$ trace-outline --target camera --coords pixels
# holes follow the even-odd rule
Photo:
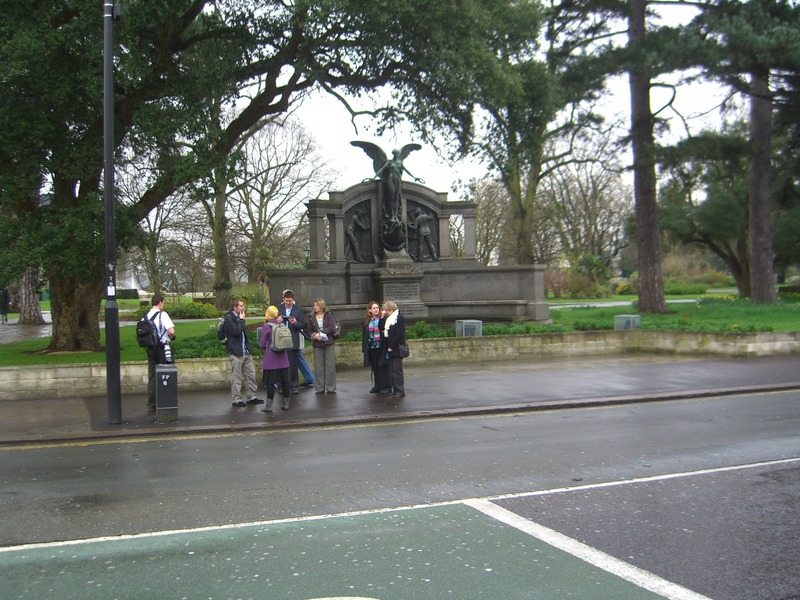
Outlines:
[[[165,343],[164,348],[164,355],[165,363],[169,364],[173,363],[173,358],[170,345]]]

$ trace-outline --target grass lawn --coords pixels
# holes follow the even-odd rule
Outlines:
[[[669,313],[661,315],[649,314],[641,314],[640,325],[643,328],[671,330],[738,332],[759,331],[800,331],[800,303],[785,303],[781,302],[771,305],[753,305],[745,301],[700,303],[699,302],[668,304]],[[635,314],[633,308],[624,306],[567,308],[551,307],[550,316],[554,323],[570,326],[577,330],[594,329],[614,329],[614,315],[623,314]]]
[[[782,331],[800,331],[800,303],[781,302],[771,305],[753,305],[746,301],[728,300],[668,304],[669,313],[662,315],[641,314],[641,327],[650,329],[721,332]],[[0,345],[0,366],[13,366],[43,364],[105,363],[106,358],[104,352],[66,353],[43,353],[49,343],[49,337]],[[614,317],[618,314],[634,314],[634,308],[630,306],[618,306],[566,308],[551,305],[550,317],[560,332],[566,327],[572,331],[614,329]],[[180,321],[176,323],[177,339],[172,349],[178,358],[194,356],[225,356],[224,348],[216,339],[215,327],[217,319],[198,321]],[[135,339],[135,326],[120,327],[121,362],[146,360],[145,350],[139,347]],[[105,344],[105,331],[101,328],[101,344]],[[540,328],[546,331],[547,325]]]
[[[44,364],[105,363],[106,357],[104,352],[85,352],[43,353],[50,342],[50,338],[40,338],[0,345],[0,366],[12,366]],[[120,358],[122,362],[146,360],[146,351],[138,346],[135,336],[135,326],[120,326]],[[208,335],[215,330],[216,318],[205,321],[184,321],[176,323],[176,336],[179,342],[183,338]],[[105,344],[105,329],[100,329],[101,344]]]

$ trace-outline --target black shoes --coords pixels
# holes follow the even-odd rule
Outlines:
[[[257,397],[253,397],[245,401],[243,400],[233,401],[232,404],[235,407],[244,407],[248,405],[257,404],[263,404],[264,400]]]
[[[375,394],[380,393],[381,390],[376,387],[374,387],[368,391],[370,392],[368,393]]]
[[[315,382],[313,381],[306,381],[301,384],[300,383],[300,387],[307,387],[315,385]]]

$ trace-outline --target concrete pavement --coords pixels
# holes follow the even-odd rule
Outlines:
[[[237,409],[231,405],[229,389],[179,393],[179,419],[173,423],[156,423],[156,416],[146,411],[146,391],[122,396],[122,424],[108,424],[108,400],[105,396],[63,399],[36,398],[0,401],[0,445],[58,441],[241,431],[295,427],[306,427],[430,417],[538,410],[630,402],[696,398],[749,391],[800,389],[800,356],[722,359],[657,355],[628,354],[619,356],[558,358],[545,360],[456,365],[408,365],[406,369],[406,398],[397,400],[367,392],[371,386],[369,369],[339,371],[336,394],[315,394],[313,387],[303,389],[292,398],[291,410],[262,413],[260,404]],[[258,396],[266,396],[262,387]]]

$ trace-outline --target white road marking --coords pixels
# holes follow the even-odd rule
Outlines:
[[[800,457],[794,457],[761,462],[675,473],[570,487],[564,487],[517,493],[403,506],[316,515],[203,527],[101,537],[0,547],[0,553],[11,552],[36,548],[51,548],[112,541],[140,539],[201,532],[229,530],[257,526],[267,526],[285,523],[294,523],[314,521],[335,518],[342,518],[431,508],[463,504],[473,507],[472,502],[490,502],[503,499],[519,498],[629,485],[701,475],[765,467],[796,462],[800,462]]]
[[[487,500],[466,500],[465,504],[486,515],[536,538],[581,560],[628,581],[642,588],[673,600],[709,600],[708,598],[614,557],[549,528],[543,526],[518,515]]]

